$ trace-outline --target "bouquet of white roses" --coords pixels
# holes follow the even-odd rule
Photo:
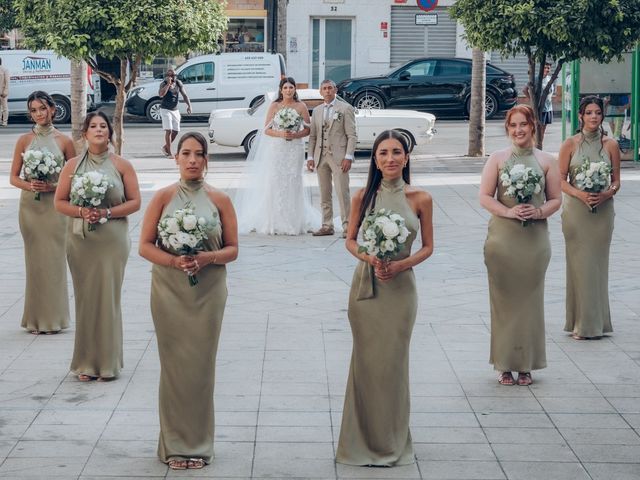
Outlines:
[[[274,117],[273,122],[275,126],[282,130],[294,132],[298,130],[303,120],[299,113],[295,109],[288,107],[284,107],[277,112]],[[287,139],[288,142],[292,139]]]
[[[541,189],[541,183],[542,175],[534,170],[530,167],[526,167],[522,164],[506,164],[500,171],[500,180],[502,184],[506,189],[505,195],[516,198],[519,204],[526,203],[530,201],[534,194],[540,193]],[[527,220],[521,222],[523,226],[527,226],[530,222]]]
[[[61,169],[62,159],[46,148],[39,150],[35,150],[31,149],[27,150],[22,154],[25,178],[28,180],[36,180],[51,183],[56,182]],[[35,192],[35,200],[40,201],[40,192]]]
[[[83,207],[96,208],[101,204],[106,195],[107,190],[112,186],[109,182],[107,176],[101,172],[93,170],[81,174],[77,174],[73,176],[70,194],[70,200],[71,204]],[[89,223],[88,228],[89,231],[93,231],[97,228],[95,224]],[[102,223],[106,222],[106,218],[99,221]]]
[[[575,186],[580,190],[592,193],[598,193],[608,188],[611,182],[611,167],[608,163],[603,161],[597,162],[591,162],[585,158],[580,166],[575,171]],[[597,207],[590,207],[591,213],[597,213]]]
[[[383,260],[388,260],[399,252],[402,248],[409,235],[409,231],[405,225],[405,221],[402,216],[387,209],[381,208],[377,212],[373,212],[366,216],[363,223],[363,242],[359,244],[358,253],[366,253],[377,257]]]
[[[160,241],[165,248],[179,255],[193,255],[203,250],[203,240],[207,238],[207,228],[214,226],[207,222],[204,217],[197,217],[195,214],[195,208],[191,202],[187,202],[182,209],[178,209],[171,215],[164,216],[159,222],[157,228]],[[190,286],[195,286],[198,282],[196,275],[189,274],[188,278]]]

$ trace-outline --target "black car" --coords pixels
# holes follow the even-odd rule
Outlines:
[[[338,83],[338,94],[345,100],[357,108],[373,108],[377,109],[394,108],[420,110],[432,113],[446,113],[456,115],[468,115],[470,102],[472,63],[470,59],[452,58],[421,58],[410,61],[383,76],[352,78]],[[490,118],[500,111],[509,109],[516,104],[518,94],[515,85],[514,76],[499,68],[487,63],[486,70],[486,118]]]

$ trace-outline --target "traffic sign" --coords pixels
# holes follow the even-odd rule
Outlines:
[[[436,8],[438,3],[438,0],[417,0],[417,6],[422,10],[427,12],[432,10]]]

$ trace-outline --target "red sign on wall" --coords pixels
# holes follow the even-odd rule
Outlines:
[[[438,1],[439,0],[417,0],[417,5],[421,10],[425,11],[429,11],[433,10],[437,7]]]

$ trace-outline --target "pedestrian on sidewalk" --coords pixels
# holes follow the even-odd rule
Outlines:
[[[54,209],[54,194],[61,170],[67,161],[76,155],[72,140],[53,127],[52,123],[55,113],[55,102],[46,92],[36,91],[27,98],[29,115],[34,124],[31,131],[20,136],[16,144],[11,167],[10,183],[21,190],[19,208],[19,224],[24,243],[26,278],[24,305],[21,326],[34,334],[44,333],[48,334],[57,333],[69,326],[66,249],[67,241],[67,218]],[[53,161],[47,169],[47,175],[39,175],[30,160],[39,158],[41,163],[47,157]]]
[[[2,65],[2,59],[0,56],[0,127],[6,127],[8,123],[9,111],[8,104],[9,84],[10,78],[10,74],[7,68]]]
[[[562,214],[562,227],[566,248],[566,321],[564,330],[571,333],[574,339],[599,338],[612,331],[608,289],[609,255],[615,217],[613,197],[620,188],[620,151],[615,140],[603,134],[603,100],[595,96],[587,96],[581,101],[578,113],[580,133],[568,138],[561,146],[559,154],[559,164],[562,187],[565,197]],[[611,170],[606,179],[608,185],[600,191],[590,192],[580,188],[579,174],[586,160],[589,166],[603,162]]]
[[[162,151],[166,157],[172,158],[171,150],[171,146],[177,135],[180,130],[180,125],[181,117],[178,106],[179,100],[179,94],[182,95],[184,101],[187,105],[187,114],[191,114],[191,104],[182,82],[178,79],[174,69],[168,69],[164,79],[159,88],[159,95],[162,99],[160,106],[160,113],[162,121],[162,127],[165,133],[165,143],[162,147]]]
[[[76,331],[73,355],[70,370],[81,381],[116,379],[123,365],[123,348],[121,298],[121,290],[130,249],[128,216],[140,209],[141,200],[137,176],[132,164],[109,150],[113,134],[111,123],[103,112],[90,112],[86,117],[81,131],[87,143],[87,150],[67,163],[61,173],[60,182],[55,195],[55,206],[58,211],[72,218],[68,234],[68,261],[73,281],[76,317]],[[91,208],[76,203],[83,194],[78,182],[83,179],[89,180],[105,179],[108,185],[101,198],[95,196]],[[74,203],[70,202],[73,190]],[[104,188],[101,181],[97,188]]]
[[[236,260],[238,253],[238,239],[236,215],[232,203],[226,194],[205,182],[208,158],[208,141],[198,132],[188,132],[180,138],[176,160],[180,173],[180,181],[158,191],[153,197],[145,213],[141,234],[139,253],[152,263],[151,308],[157,339],[161,366],[159,395],[160,431],[158,454],[160,460],[176,470],[199,469],[214,459],[214,386],[216,354],[227,296],[226,264]],[[178,222],[178,217],[184,228],[193,232],[198,224],[206,235],[195,249],[197,253],[186,254],[179,245],[177,236],[167,237],[158,233],[186,234]],[[193,210],[186,215],[176,213],[186,208]]]
[[[352,280],[348,308],[348,315],[353,338],[353,347],[336,458],[337,463],[364,466],[394,466],[414,463],[415,459],[409,427],[410,402],[409,381],[409,346],[417,311],[418,301],[413,267],[430,257],[433,251],[432,199],[429,193],[410,185],[409,149],[403,136],[392,129],[381,133],[374,142],[366,187],[358,191],[353,198],[346,243],[347,250],[359,260]],[[383,233],[399,240],[393,254],[384,259],[377,255],[383,244],[373,240],[370,230],[376,222],[370,221],[370,215],[385,214]],[[420,232],[421,247],[414,253],[410,252],[412,245]],[[363,251],[357,240],[361,227],[365,245],[370,245]],[[387,252],[389,240],[383,240]]]
[[[505,128],[512,145],[491,154],[483,169],[479,193],[480,204],[492,214],[484,247],[484,259],[487,268],[491,309],[491,339],[490,362],[499,373],[499,384],[514,385],[513,370],[518,372],[517,385],[527,386],[532,383],[531,370],[546,368],[544,309],[544,281],[551,254],[551,249],[546,219],[558,210],[561,204],[560,178],[555,159],[552,155],[534,148],[535,136],[535,122],[533,110],[528,105],[518,105],[507,111]]]

